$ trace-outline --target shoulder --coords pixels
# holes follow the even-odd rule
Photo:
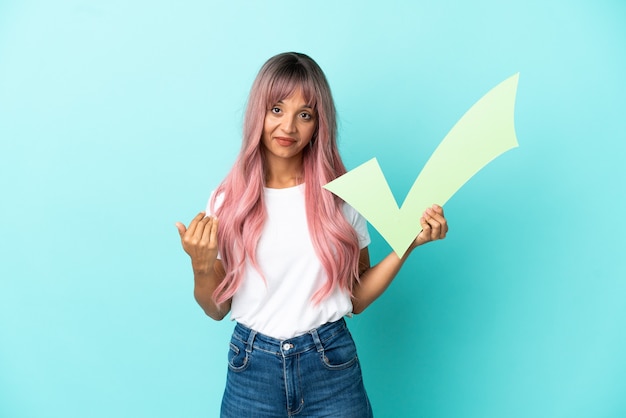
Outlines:
[[[367,222],[363,216],[351,206],[344,202],[342,208],[343,213],[345,218],[349,224],[353,227],[357,234],[359,239],[359,245],[361,249],[369,245],[371,241],[368,230],[367,226]]]
[[[206,212],[208,215],[212,215],[216,213],[222,205],[224,201],[224,193],[216,190],[213,190],[210,195],[206,205]]]
[[[361,219],[364,219],[360,214],[359,212],[355,210],[352,206],[345,202],[344,202],[342,207],[342,211],[347,221],[353,225]]]

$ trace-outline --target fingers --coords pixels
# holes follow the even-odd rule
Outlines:
[[[423,216],[420,221],[425,234],[431,240],[444,239],[448,231],[447,221],[445,218],[442,207],[438,205],[433,205],[432,207],[428,208],[424,211]],[[425,228],[424,222],[429,226]]]
[[[182,222],[176,222],[176,226],[180,236],[183,248],[191,257],[195,261],[199,263],[207,262],[210,264],[211,257],[215,258],[218,246],[217,244],[218,240],[217,236],[218,226],[217,218],[206,216],[204,212],[201,212],[192,220],[187,229]]]
[[[194,236],[198,225],[205,217],[205,212],[201,212],[191,221],[187,230],[188,231],[190,236]]]
[[[420,219],[420,223],[422,228],[422,230],[418,236],[418,240],[421,242],[426,242],[430,240],[431,232],[431,227],[424,216],[423,215]]]
[[[203,216],[203,218],[196,222],[194,231],[192,237],[195,242],[201,242],[206,229],[209,228],[213,218],[209,217]],[[195,222],[195,217],[194,220]]]
[[[187,230],[185,226],[185,225],[180,222],[176,222],[176,227],[181,238],[182,239],[184,235]]]
[[[196,245],[201,243],[206,245],[210,240],[217,241],[217,218],[206,216],[204,212],[200,212],[190,223],[187,229],[184,224],[180,222],[175,223],[181,239],[184,243],[188,243]]]
[[[217,240],[218,222],[218,218],[207,218],[209,220],[205,226],[202,233],[201,242],[202,244],[207,246],[210,248],[217,248]]]
[[[200,212],[191,222],[184,239],[186,241],[191,245],[216,248],[217,246],[217,218],[209,216],[206,216],[204,212]]]

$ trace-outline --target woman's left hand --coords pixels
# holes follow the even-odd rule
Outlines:
[[[445,238],[448,231],[448,227],[442,207],[438,205],[434,205],[431,207],[426,209],[420,219],[420,223],[422,227],[422,230],[411,245],[411,248],[414,248],[425,243]]]

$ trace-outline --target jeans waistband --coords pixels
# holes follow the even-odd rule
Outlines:
[[[347,331],[347,326],[344,319],[342,318],[334,322],[327,323],[302,335],[292,338],[284,340],[280,340],[255,331],[239,323],[235,326],[233,337],[238,339],[246,344],[246,351],[251,352],[255,349],[282,356],[290,356],[313,350],[322,352],[324,348],[324,342],[331,338],[338,333]]]

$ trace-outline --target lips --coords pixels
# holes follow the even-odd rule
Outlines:
[[[284,147],[288,147],[296,143],[296,140],[292,138],[288,137],[276,137],[274,138],[277,144]]]

